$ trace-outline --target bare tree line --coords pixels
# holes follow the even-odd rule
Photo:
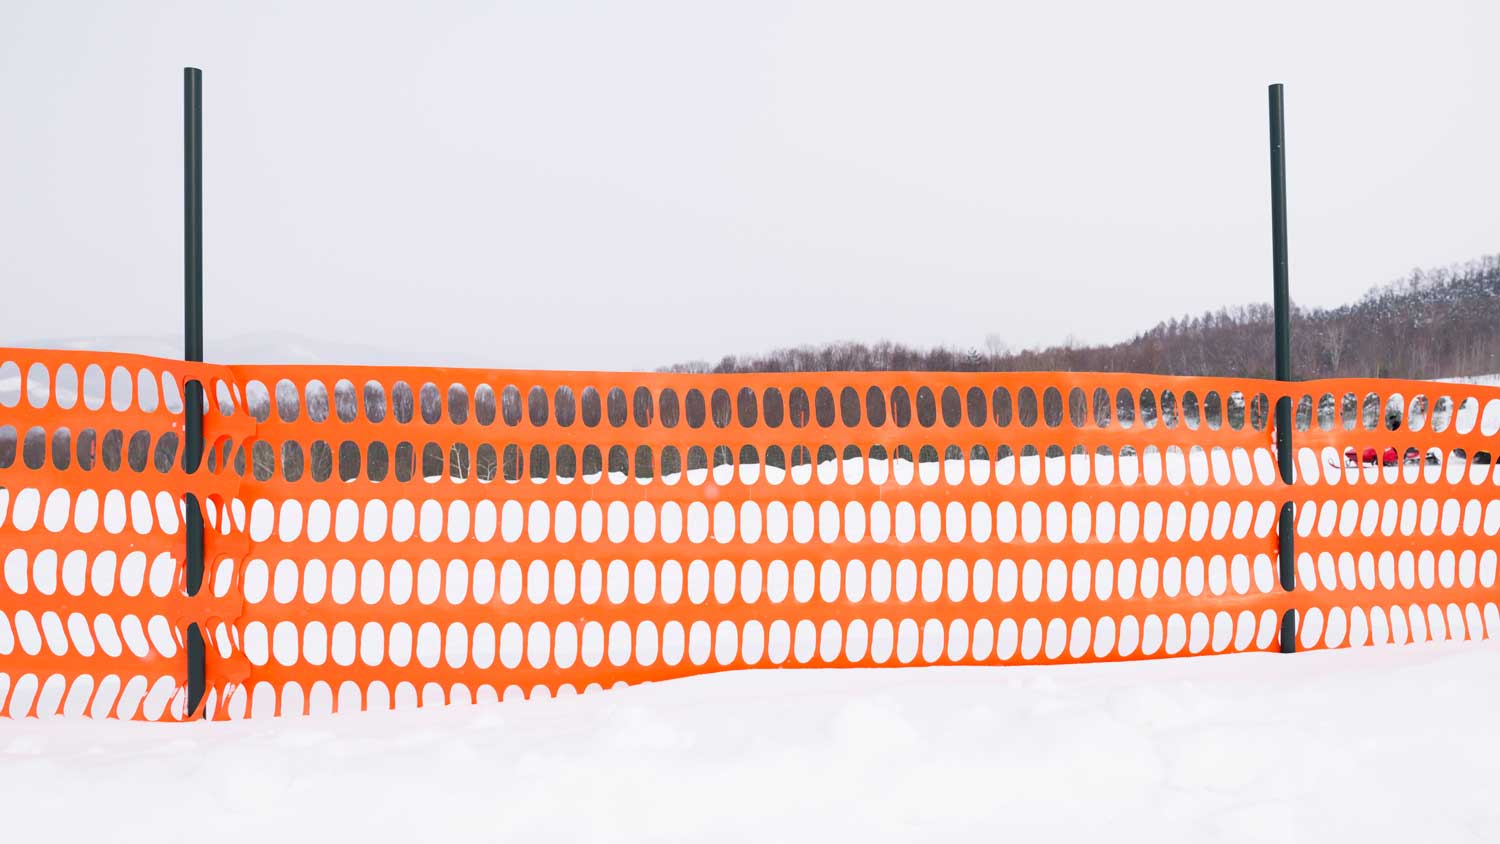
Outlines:
[[[1292,338],[1293,374],[1300,379],[1335,377],[1387,377],[1424,379],[1500,372],[1500,255],[1491,255],[1463,265],[1430,271],[1415,271],[1403,279],[1373,288],[1356,302],[1331,309],[1293,307]],[[1119,344],[1087,346],[1069,344],[1017,352],[1004,351],[1002,343],[992,343],[990,349],[940,347],[921,350],[895,343],[843,343],[782,349],[758,356],[727,356],[715,364],[700,361],[666,367],[662,371],[724,373],[822,371],[1087,371],[1270,378],[1274,372],[1272,306],[1253,304],[1170,319]]]

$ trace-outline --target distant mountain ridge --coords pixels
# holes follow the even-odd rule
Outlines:
[[[1292,322],[1293,375],[1298,379],[1334,377],[1381,377],[1430,379],[1500,372],[1500,253],[1465,264],[1431,271],[1416,271],[1400,280],[1373,288],[1356,302],[1331,309],[1294,307]],[[663,371],[727,373],[810,371],[1099,371],[1242,377],[1273,377],[1273,308],[1268,304],[1254,304],[1166,320],[1122,343],[1088,346],[1066,345],[1011,353],[943,348],[918,349],[889,342],[870,344],[850,342],[782,349],[758,356],[727,356],[715,364],[696,362],[667,367]]]

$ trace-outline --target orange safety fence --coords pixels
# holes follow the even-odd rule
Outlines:
[[[1488,636],[1500,625],[1495,586],[1500,480],[1491,460],[1500,426],[1500,389],[1445,383],[1350,379],[1304,382],[1083,373],[812,373],[708,375],[308,366],[218,366],[114,354],[0,348],[0,711],[13,716],[71,714],[169,720],[186,718],[184,631],[196,621],[208,639],[206,715],[226,718],[554,695],[737,668],[1070,663],[1278,649],[1280,614],[1295,609],[1299,649]],[[184,590],[183,498],[191,492],[208,503],[205,588],[191,599]],[[204,469],[182,471],[182,385],[195,378],[209,386]],[[1272,408],[1284,396],[1295,406],[1296,481],[1283,485],[1276,470]],[[1297,590],[1278,584],[1277,510],[1285,500],[1296,504]]]

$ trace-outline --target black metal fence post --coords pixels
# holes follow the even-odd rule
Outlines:
[[[1284,382],[1291,381],[1290,312],[1287,237],[1283,86],[1279,83],[1269,86],[1270,138],[1276,380]],[[1295,562],[1295,511],[1292,501],[1285,501],[1280,509],[1278,525],[1279,579],[1283,590],[1290,592],[1296,589]],[[1275,415],[1276,443],[1279,475],[1289,493],[1293,485],[1292,412],[1290,397],[1284,396],[1277,400]],[[1296,649],[1296,610],[1288,609],[1282,615],[1280,627],[1280,651],[1292,654]]]
[[[184,68],[184,315],[185,361],[201,362],[203,357],[202,256],[202,74],[200,68]],[[202,384],[194,379],[186,383],[184,399],[184,470],[191,475],[199,470],[204,451],[203,430],[205,398]],[[203,515],[197,495],[190,492],[185,496],[186,590],[189,596],[196,596],[201,589],[204,570],[204,536]],[[190,717],[197,714],[205,693],[206,667],[204,639],[197,623],[192,623],[186,632],[187,676],[187,712]]]

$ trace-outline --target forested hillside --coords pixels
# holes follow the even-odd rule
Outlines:
[[[1361,377],[1433,378],[1500,372],[1500,257],[1499,253],[1457,267],[1415,272],[1403,279],[1374,288],[1356,302],[1331,309],[1293,307],[1293,368],[1298,379],[1344,376]],[[670,367],[668,371],[729,373],[744,372],[909,370],[948,371],[1009,371],[1024,370],[1134,372],[1188,375],[1271,377],[1274,371],[1272,310],[1270,304],[1252,304],[1166,320],[1126,341],[1111,345],[1087,346],[1068,345],[1009,353],[947,347],[920,350],[892,343],[842,343],[777,350],[761,356],[726,357],[715,364],[699,362]]]

